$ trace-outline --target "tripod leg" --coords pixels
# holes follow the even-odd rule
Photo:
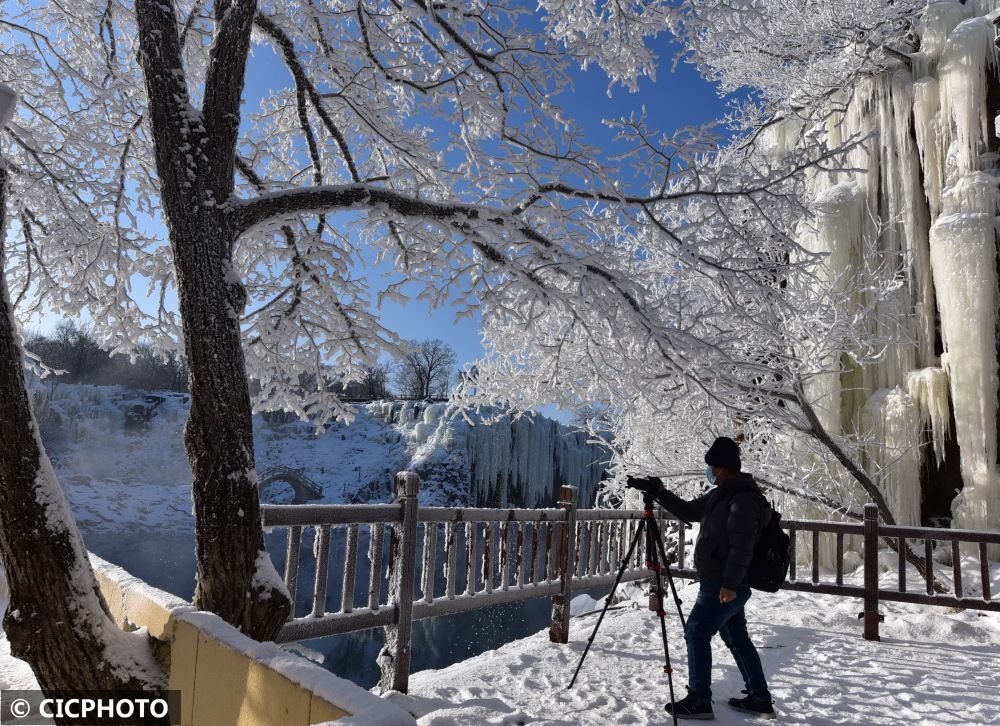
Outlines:
[[[605,605],[590,636],[589,637],[583,653],[571,680],[568,689],[572,688],[599,628],[610,605],[614,594],[622,578],[639,540],[643,533],[643,529],[646,524],[645,520],[639,520],[639,525],[631,542],[627,553],[623,559],[616,578],[608,595],[605,600]]]
[[[678,595],[675,584],[666,555],[661,532],[659,528],[654,521],[651,527],[653,531],[659,553],[665,569],[669,586],[678,614],[683,629],[686,628],[686,621],[681,607],[682,603]]]
[[[665,622],[665,612],[663,608],[664,591],[661,573],[661,566],[656,562],[657,556],[655,549],[650,554],[655,575],[655,583],[659,607],[657,613],[660,622],[665,658],[664,672],[668,675],[668,684],[670,697],[671,711],[674,726],[678,723],[675,711],[676,703],[672,676],[673,670],[671,662],[667,632]],[[648,525],[658,537],[658,530],[654,519]]]

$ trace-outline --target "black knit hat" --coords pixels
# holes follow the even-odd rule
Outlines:
[[[704,460],[708,465],[737,472],[741,472],[741,463],[738,443],[727,437],[718,437],[713,443],[705,455]]]

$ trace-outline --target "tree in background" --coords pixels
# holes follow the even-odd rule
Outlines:
[[[72,378],[72,382],[81,382],[85,376],[106,364],[109,356],[101,348],[95,338],[84,328],[80,328],[71,320],[62,320],[56,327],[49,347],[53,356],[52,367],[66,371]],[[43,344],[43,339],[37,341]]]
[[[420,341],[408,341],[408,348],[397,358],[393,371],[393,381],[399,396],[413,399],[442,398],[447,397],[450,386],[453,380],[457,358],[454,350],[449,345],[438,339]]]
[[[56,381],[102,385],[116,385],[143,390],[187,390],[187,373],[183,358],[175,351],[160,353],[149,343],[144,341],[137,343],[129,354],[111,354],[100,346],[99,342],[87,328],[78,327],[74,321],[67,319],[59,323],[50,337],[40,333],[28,333],[24,349],[37,358],[42,366],[56,373]]]
[[[375,400],[384,399],[389,397],[388,381],[389,371],[388,365],[384,363],[377,363],[377,364],[366,367],[364,375],[361,381],[357,384],[362,398],[369,400]]]

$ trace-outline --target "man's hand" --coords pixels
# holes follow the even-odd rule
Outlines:
[[[658,479],[654,477],[635,477],[629,476],[627,479],[627,487],[639,490],[645,493],[653,495],[657,494],[662,489],[662,482]]]
[[[719,600],[721,604],[725,604],[733,601],[736,599],[737,593],[734,591],[724,587],[720,588]]]

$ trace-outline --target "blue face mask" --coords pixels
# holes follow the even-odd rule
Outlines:
[[[716,476],[711,466],[707,466],[705,474],[706,478],[709,483],[714,485],[716,481]]]

